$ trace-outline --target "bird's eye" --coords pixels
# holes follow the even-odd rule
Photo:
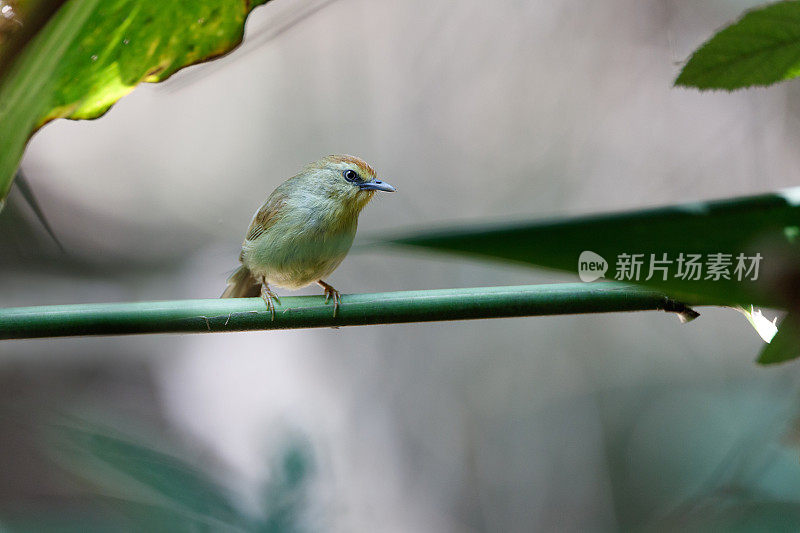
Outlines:
[[[360,181],[360,177],[359,177],[358,173],[351,169],[348,169],[343,171],[343,177],[349,182],[356,182]]]

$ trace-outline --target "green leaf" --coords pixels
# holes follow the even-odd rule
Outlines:
[[[127,439],[113,436],[103,431],[84,426],[71,425],[57,427],[53,438],[61,460],[69,459],[69,466],[99,484],[118,490],[126,486],[143,486],[159,496],[161,506],[169,513],[191,513],[204,519],[237,527],[250,527],[245,519],[230,501],[226,491],[196,467],[174,456],[150,448]],[[131,485],[132,480],[139,485]]]
[[[740,20],[719,32],[694,52],[676,80],[675,85],[705,89],[723,89],[730,90],[754,86],[764,86],[796,77],[800,72],[800,1],[782,1],[747,12]]]
[[[307,501],[308,483],[313,467],[313,460],[311,452],[305,440],[294,439],[287,447],[280,458],[280,463],[273,468],[263,492],[265,519],[258,524],[255,529],[260,533],[279,533],[296,532],[306,530],[301,527],[303,512],[308,505]]]
[[[65,501],[51,501],[45,498],[33,503],[26,502],[0,511],[0,531],[11,533],[103,533],[114,531],[161,532],[178,533],[195,533],[205,531],[216,531],[245,532],[253,529],[236,529],[229,526],[222,527],[218,521],[191,512],[136,501],[96,495],[74,496]]]
[[[770,342],[764,346],[757,360],[758,363],[764,365],[770,365],[789,361],[800,357],[800,324],[795,313],[790,313],[779,323],[777,332]]]
[[[63,530],[95,530],[88,526],[95,524],[97,530],[106,531],[121,523],[136,531],[248,531],[268,533],[280,533],[304,531],[309,485],[314,469],[312,452],[305,439],[293,438],[275,458],[275,464],[262,489],[262,512],[257,516],[249,516],[232,504],[229,493],[201,470],[177,457],[134,442],[128,438],[116,436],[79,419],[71,419],[65,423],[52,426],[48,440],[50,453],[65,466],[101,489],[92,494],[71,518],[71,522],[65,522],[62,510],[43,502],[34,509],[26,508],[2,513],[2,522],[15,530],[50,531],[55,517],[59,517]],[[114,496],[103,494],[104,489]]]
[[[769,495],[750,495],[734,487],[728,489],[729,494],[723,491],[715,498],[709,498],[694,505],[679,515],[666,518],[658,518],[644,529],[651,531],[716,532],[737,533],[770,532],[791,532],[800,530],[800,504],[796,501],[782,501],[775,499],[768,499]]]
[[[596,253],[598,266],[585,264],[585,270],[599,275],[604,261],[604,278],[649,285],[689,304],[788,307],[795,296],[787,288],[800,271],[800,258],[794,243],[800,218],[800,189],[790,189],[784,193],[623,213],[550,221],[536,221],[488,227],[481,225],[441,231],[426,231],[391,239],[390,243],[415,246],[556,269],[578,274],[579,260],[591,260]],[[729,254],[728,279],[715,277],[708,268],[717,254]],[[677,276],[680,257],[686,274],[689,254],[699,255],[699,279],[694,279],[696,271],[682,279]],[[735,272],[740,253],[747,268],[755,262],[750,260],[760,253],[759,272]],[[641,254],[639,275],[622,264],[623,253],[632,256]],[[650,266],[665,267],[666,271],[654,269],[650,278]]]
[[[241,42],[245,20],[252,8],[269,0],[69,0],[59,9],[23,47],[8,69],[0,74],[0,122],[2,129],[0,140],[0,203],[5,198],[29,137],[45,123],[56,118],[89,119],[98,117],[141,82],[160,82],[185,66],[208,60],[226,53]],[[14,47],[14,35],[4,46]]]

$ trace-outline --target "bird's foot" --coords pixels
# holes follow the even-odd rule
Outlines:
[[[261,293],[261,298],[264,300],[271,315],[271,320],[274,321],[275,315],[275,301],[280,305],[280,300],[277,296],[269,287],[266,281],[262,280]]]
[[[327,283],[322,280],[318,280],[317,283],[324,289],[325,295],[325,303],[327,304],[330,299],[332,299],[334,304],[333,316],[336,317],[340,303],[340,293],[334,287]]]

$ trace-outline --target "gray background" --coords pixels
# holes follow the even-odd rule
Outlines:
[[[361,216],[359,241],[404,229],[476,221],[564,216],[757,193],[797,185],[798,82],[729,94],[672,88],[682,60],[715,31],[756,2],[451,0],[296,2],[276,0],[252,12],[243,46],[221,60],[187,69],[161,85],[142,85],[96,122],[55,121],[33,137],[22,164],[69,256],[60,256],[15,192],[0,219],[0,304],[4,306],[215,297],[221,292],[252,214],[275,186],[306,163],[331,153],[351,153],[367,159],[399,192],[377,197]],[[10,417],[6,432],[0,498],[68,492],[28,449],[24,435],[52,413],[74,413],[175,443],[240,495],[243,507],[256,509],[255,487],[269,475],[268,460],[292,434],[308,439],[317,464],[309,510],[314,528],[331,531],[478,531],[611,530],[675,524],[690,511],[704,517],[727,513],[730,499],[795,501],[800,482],[794,438],[796,366],[761,369],[752,363],[762,343],[741,315],[731,310],[701,309],[702,318],[686,326],[663,312],[236,334],[16,341],[0,343],[0,369]],[[352,253],[329,281],[344,293],[567,281],[576,277],[439,255],[389,250]]]

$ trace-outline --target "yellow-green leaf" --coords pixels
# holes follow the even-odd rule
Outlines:
[[[245,20],[252,9],[269,0],[69,0],[29,39],[0,74],[0,202],[6,197],[29,136],[47,122],[56,118],[89,119],[102,115],[120,98],[130,92],[138,83],[162,81],[183,67],[213,58],[229,51],[241,42]],[[5,49],[14,47],[15,33],[0,44]],[[20,32],[20,39],[31,37]],[[0,52],[0,59],[7,57]]]

